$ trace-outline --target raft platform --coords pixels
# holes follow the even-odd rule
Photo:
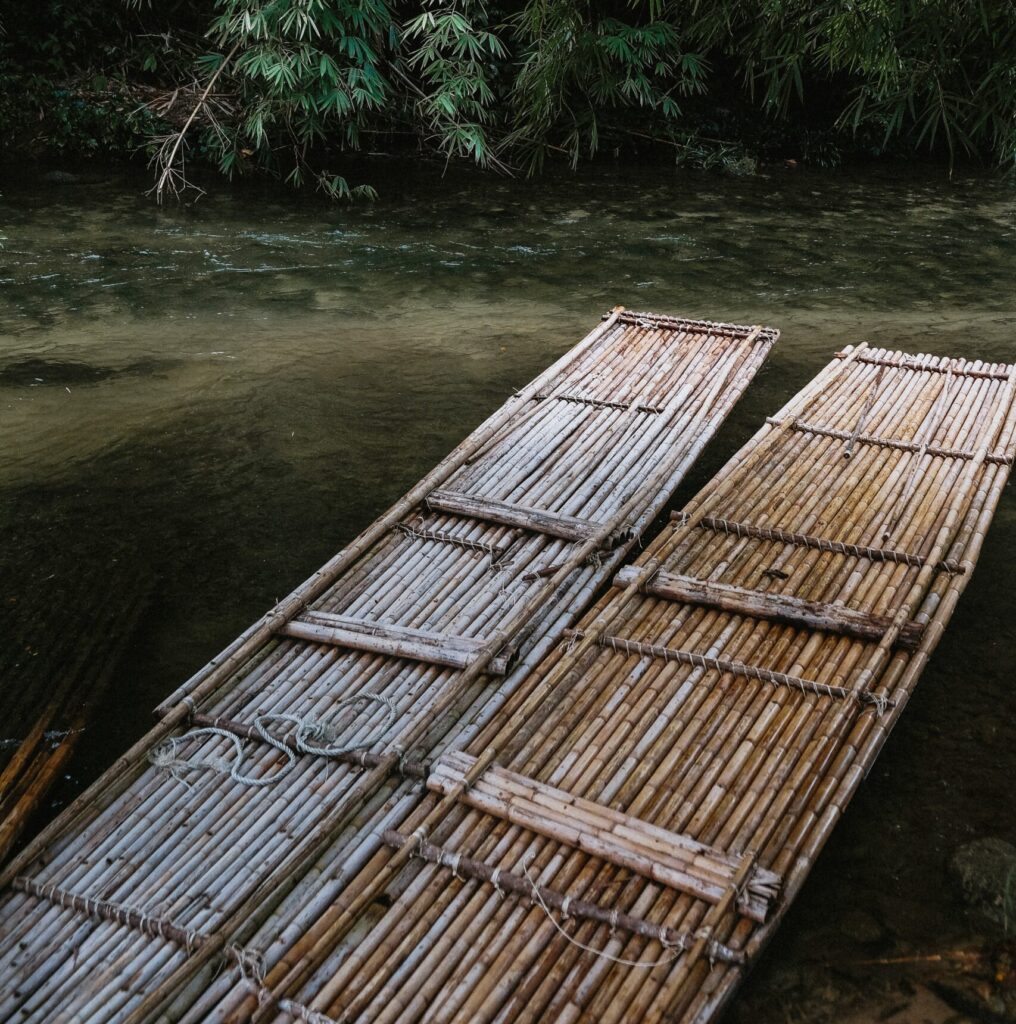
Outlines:
[[[1016,452],[1016,367],[857,347],[845,350],[760,430],[613,582],[614,586],[488,716],[479,698],[459,729],[430,762],[402,764],[403,785],[419,787],[410,811],[397,787],[389,802],[365,808],[356,840],[337,841],[232,956],[232,970],[197,976],[168,999],[168,1020],[362,1022],[713,1022],[771,936],[904,708],[972,572]]]
[[[760,367],[779,333],[771,329],[633,313],[617,308],[579,344],[513,397],[375,523],[159,706],[160,721],[10,863],[0,879],[0,1020],[164,1021],[203,1011],[190,1006],[224,969],[242,989],[258,956],[246,941],[287,902],[342,882],[318,872],[321,856],[338,855],[351,873],[381,841],[368,828],[379,816],[393,828],[416,807],[420,763],[453,741],[460,746],[491,721],[613,576]]]

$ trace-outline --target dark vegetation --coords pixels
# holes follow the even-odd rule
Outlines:
[[[348,185],[340,170],[349,151],[412,151],[518,173],[536,172],[552,159],[574,164],[601,154],[672,159],[698,166],[750,172],[759,160],[793,160],[825,166],[860,157],[923,155],[950,167],[957,158],[1010,167],[1016,164],[1016,5],[996,0],[496,0],[243,0],[0,0],[0,129],[6,159],[140,156],[152,160],[162,193],[186,189],[188,168],[207,163],[227,174],[270,173],[297,185],[311,183],[338,197],[371,190]]]

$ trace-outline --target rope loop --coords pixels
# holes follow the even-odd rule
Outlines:
[[[343,698],[334,705],[333,710],[373,702],[385,708],[385,721],[365,740],[351,744],[334,743],[335,729],[324,721],[290,714],[260,714],[253,719],[253,727],[262,741],[282,755],[285,761],[269,774],[258,776],[242,773],[241,768],[247,749],[247,741],[234,733],[214,725],[193,729],[179,736],[166,738],[149,753],[149,760],[154,767],[167,772],[190,791],[195,787],[183,777],[185,772],[204,771],[228,775],[236,783],[248,787],[261,788],[275,784],[291,772],[298,760],[292,746],[301,754],[322,757],[329,757],[361,751],[370,746],[390,729],[398,714],[396,703],[387,696],[371,693],[362,693]],[[214,757],[186,758],[180,752],[182,746],[191,741],[215,736],[226,741],[231,745],[231,758]],[[280,725],[285,726],[281,737],[273,734],[269,728]]]
[[[523,871],[532,888],[532,902],[538,903],[553,926],[569,943],[600,958],[628,967],[650,969],[673,962],[683,953],[683,944],[664,944],[668,954],[654,961],[637,961],[618,957],[583,943],[571,936],[554,917],[529,872],[529,864],[534,857],[520,861]],[[611,915],[612,921],[616,922],[618,912],[615,907]]]

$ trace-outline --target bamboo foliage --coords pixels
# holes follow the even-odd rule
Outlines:
[[[161,722],[15,860],[5,873],[0,931],[0,1015],[45,1020],[52,1011],[89,1020],[147,1020],[193,1002],[209,982],[226,978],[246,996],[268,980],[249,940],[282,904],[309,898],[314,907],[340,878],[317,867],[322,858],[337,857],[342,877],[363,865],[418,801],[419,762],[497,712],[611,576],[746,387],[777,336],[772,330],[624,313],[618,308],[580,344],[514,397],[394,507],[160,706]],[[472,500],[472,507],[449,511],[427,498],[440,491]],[[239,785],[225,770],[242,741],[243,776],[264,785]],[[73,964],[61,953],[66,935],[76,936]],[[172,938],[177,932],[193,937],[184,947]],[[186,737],[192,719],[205,732]]]

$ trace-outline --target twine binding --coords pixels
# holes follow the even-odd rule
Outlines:
[[[704,528],[733,535],[739,538],[749,537],[806,547],[829,552],[884,562],[891,562],[920,568],[925,565],[927,560],[923,556],[897,550],[871,547],[827,539],[789,531],[711,517],[703,517],[697,524]],[[959,576],[967,570],[961,563],[949,560],[936,562],[936,570]],[[671,519],[683,524],[691,518],[687,512],[673,514]]]
[[[822,696],[837,699],[854,699],[860,704],[873,706],[880,715],[895,704],[885,694],[875,694],[865,690],[853,690],[791,675],[746,663],[715,658],[695,652],[646,643],[623,637],[609,635],[596,638],[600,647],[607,647],[626,655],[648,656],[661,659],[666,663],[673,661],[704,669],[710,669]],[[573,631],[566,639],[565,643],[572,643],[579,631]]]

